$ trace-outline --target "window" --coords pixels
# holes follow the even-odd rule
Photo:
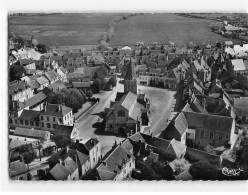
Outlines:
[[[210,139],[214,139],[214,133],[212,132],[210,132]]]
[[[30,121],[30,125],[33,126],[34,126],[34,122],[32,121]]]
[[[225,137],[227,141],[229,139],[229,135],[227,133]]]
[[[53,124],[53,129],[57,128],[56,127],[56,124]]]
[[[44,123],[42,123],[42,127],[44,127]]]
[[[201,131],[201,133],[200,137],[203,138],[204,136],[204,131]]]
[[[29,123],[26,119],[25,121],[25,125],[29,125]]]
[[[49,116],[47,116],[47,121],[49,121]]]
[[[13,121],[11,117],[10,119],[10,123],[13,123]]]
[[[55,122],[55,117],[53,117],[53,121]]]
[[[21,118],[20,123],[21,124],[23,124],[23,120]]]
[[[51,124],[49,123],[47,123],[47,128],[51,128]]]
[[[59,118],[59,122],[62,123],[62,118]]]
[[[129,164],[129,167],[131,167],[131,161]]]
[[[222,141],[223,139],[223,135],[221,133],[219,136],[219,140]]]
[[[125,112],[122,110],[118,110],[118,117],[125,117]]]
[[[41,120],[43,120],[43,116],[41,116]]]
[[[39,122],[36,122],[36,126],[39,126]]]

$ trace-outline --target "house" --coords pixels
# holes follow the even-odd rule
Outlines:
[[[110,103],[110,108],[105,108],[106,118],[106,122],[105,131],[110,132],[117,134],[132,134],[140,131],[141,125],[148,125],[149,119],[150,100],[147,98],[143,101],[138,100],[138,97],[146,97],[144,96],[137,96],[137,81],[135,77],[134,64],[130,61],[123,66],[124,84],[124,93],[118,92],[116,97],[115,102]],[[143,104],[139,102],[145,102]]]
[[[78,180],[79,176],[78,175],[78,168],[76,163],[72,160],[69,160],[65,162],[60,163],[62,164],[57,163],[49,172],[49,173],[45,178],[45,180],[54,180],[58,181],[65,180]],[[70,159],[69,156],[68,159]]]
[[[186,139],[192,141],[188,141],[188,144],[192,144],[196,146],[200,146],[204,147],[209,144],[210,144],[215,147],[222,146],[224,146],[228,144],[232,144],[231,142],[232,138],[234,135],[235,126],[235,122],[233,118],[231,117],[221,116],[201,113],[187,112],[183,112],[184,115],[186,119],[188,125],[188,129]]]
[[[18,125],[19,127],[30,128],[35,128],[40,129],[41,125],[40,124],[39,118],[40,114],[40,111],[32,110],[23,110],[21,113],[20,117],[17,119],[19,120]]]
[[[169,140],[167,140],[149,135],[141,133],[136,133],[128,138],[133,145],[134,147],[134,155],[138,161],[142,164],[152,165],[148,163],[150,157],[152,153],[152,156],[157,156],[154,154],[158,154],[158,159],[167,160],[171,161],[175,159],[179,159],[183,158],[186,152],[186,150],[187,146],[179,141],[175,139]]]
[[[79,143],[77,139],[76,143],[72,143],[69,147],[71,149],[77,150],[86,155],[89,156],[90,166],[91,170],[92,169],[97,165],[101,158],[101,147],[100,142],[96,139],[98,138],[90,138],[83,144],[84,143]]]
[[[132,153],[124,148],[122,145],[116,145],[118,146],[113,146],[113,147],[105,156],[102,160],[100,164],[92,171],[81,178],[81,180],[100,180],[104,181],[109,180],[125,180],[131,177],[131,173],[135,168],[135,159]]]
[[[81,90],[85,91],[89,90],[91,86],[93,83],[93,81],[84,81],[86,82],[83,81],[81,82],[72,82],[73,88],[81,89]]]
[[[170,72],[169,72],[165,79],[165,88],[176,89],[177,87],[177,85],[182,78],[182,73],[180,73],[179,69],[175,68]]]
[[[234,70],[236,74],[238,73],[244,75],[246,75],[248,72],[248,64],[246,60],[244,63],[243,59],[234,59],[232,60],[231,61],[232,65]]]
[[[52,70],[47,72],[43,75],[49,80],[49,84],[52,84],[59,79],[59,74]]]
[[[11,162],[9,165],[9,171],[11,180],[27,180],[27,177],[28,169],[25,163],[18,160],[18,161]]]
[[[47,104],[44,109],[44,110],[41,111],[39,116],[39,120],[41,124],[41,129],[49,131],[54,132],[55,129],[57,124],[72,126],[73,126],[74,119],[72,111],[72,109],[62,105],[54,104]]]
[[[30,110],[34,110],[39,111],[43,110],[47,101],[47,96],[42,92],[40,92],[38,93],[32,97],[27,100],[23,102],[25,106],[25,110],[27,108]]]
[[[175,138],[176,140],[182,142],[180,143],[186,144],[187,133],[190,133],[188,129],[189,127],[186,119],[184,113],[181,112],[177,114],[168,125],[165,130],[161,133],[159,137],[164,139],[166,140],[170,140]]]
[[[27,85],[32,89],[30,90],[34,90],[34,94],[38,93],[38,92],[40,88],[40,84],[35,80],[31,80],[27,82]]]
[[[28,99],[32,97],[34,93],[34,90],[29,87],[26,83],[27,82],[21,81],[15,81],[11,83],[10,82],[9,89],[8,95],[9,93],[9,98],[10,100],[23,102],[23,101]]]
[[[63,165],[66,167],[67,167],[68,163],[73,164],[75,168],[77,166],[77,169],[72,170],[72,171],[65,171],[65,169],[62,170],[63,174],[65,174],[65,179],[66,177],[67,179],[71,172],[71,176],[72,175],[74,175],[75,179],[78,179],[79,178],[91,169],[89,156],[76,149],[73,149],[69,147],[59,150],[56,154],[55,152],[51,157],[47,159],[49,165],[49,169],[52,170],[53,170],[54,167],[58,166],[58,164]],[[78,142],[77,142],[76,144],[82,144]],[[73,174],[72,174],[72,172],[75,173]],[[73,160],[74,162],[74,163],[72,162]]]
[[[66,79],[66,78],[68,71],[62,66],[57,69],[56,70],[56,71],[59,75],[62,82],[63,80],[65,83]]]
[[[45,141],[49,141],[51,136],[50,132],[36,129],[32,128],[33,129],[28,128],[18,127],[17,126],[13,134],[13,135],[18,136],[24,137],[37,139],[41,139]]]
[[[41,91],[42,90],[49,85],[49,81],[46,77],[42,76],[39,77],[35,80],[39,83],[40,87]]]
[[[57,124],[54,131],[54,135],[60,135],[64,137],[66,137],[74,141],[77,141],[75,140],[79,139],[79,130],[73,125],[74,126],[62,125]]]

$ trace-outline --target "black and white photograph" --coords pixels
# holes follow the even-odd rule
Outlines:
[[[75,10],[21,10],[17,9],[9,10],[5,17],[7,21],[6,37],[7,47],[3,48],[7,56],[7,63],[1,65],[7,67],[7,114],[8,129],[1,128],[8,133],[6,139],[8,171],[9,180],[31,182],[57,181],[68,182],[81,181],[82,185],[86,181],[96,182],[105,181],[117,182],[124,181],[134,182],[163,181],[165,186],[167,181],[179,182],[186,181],[248,181],[248,15],[245,11],[220,11],[202,10],[186,11],[177,9],[169,11],[143,10],[115,10],[111,9],[95,11]]]

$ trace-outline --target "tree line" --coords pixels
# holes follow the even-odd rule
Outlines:
[[[48,97],[48,103],[55,104],[62,104],[73,109],[73,112],[77,112],[81,107],[82,109],[83,104],[87,101],[87,96],[89,99],[92,95],[92,93],[91,91],[87,91],[85,94],[81,89],[62,89],[62,90],[54,94],[54,93],[49,94]]]
[[[112,37],[116,34],[114,34],[115,28],[120,21],[121,23],[121,21],[129,19],[131,17],[139,15],[143,15],[143,13],[133,13],[135,14],[131,14],[124,16],[118,16],[113,19],[113,20],[109,22],[109,27],[107,31],[108,32],[106,32],[100,36],[100,40],[98,41],[99,45],[98,43],[98,49],[101,50],[109,46],[108,42],[110,41],[111,37]]]

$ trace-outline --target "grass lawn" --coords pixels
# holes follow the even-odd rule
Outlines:
[[[136,44],[139,40],[147,44],[151,44],[155,42],[166,44],[168,44],[168,41],[172,41],[178,44],[186,44],[190,42],[200,43],[205,42],[210,43],[214,43],[218,41],[228,40],[227,39],[219,35],[212,32],[208,26],[213,21],[202,19],[188,18],[167,13],[161,14],[158,13],[154,14],[147,14],[135,17],[133,17],[128,20],[123,21],[119,24],[117,26],[115,33],[115,37],[112,38],[110,42],[111,45],[131,45]]]

